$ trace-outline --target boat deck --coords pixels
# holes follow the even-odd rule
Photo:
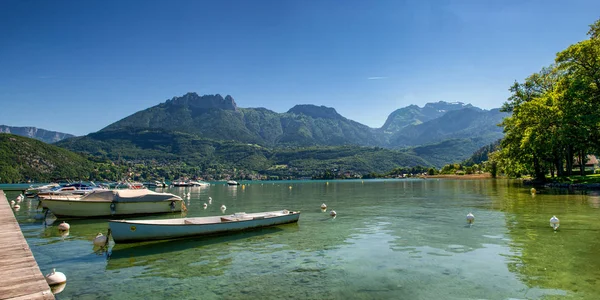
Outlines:
[[[55,299],[44,277],[37,264],[23,235],[8,201],[5,196],[4,191],[0,190],[0,278],[2,278],[0,285],[0,299]]]

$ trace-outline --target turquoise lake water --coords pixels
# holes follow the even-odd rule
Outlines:
[[[49,273],[53,267],[66,274],[68,281],[57,299],[418,299],[598,299],[600,294],[600,195],[596,192],[541,190],[534,196],[518,181],[496,180],[464,180],[411,179],[401,180],[261,182],[231,187],[222,184],[201,188],[173,188],[164,190],[180,195],[191,194],[185,201],[188,208],[187,216],[221,215],[220,204],[227,205],[226,214],[286,209],[302,211],[299,223],[216,237],[114,245],[109,254],[95,251],[92,241],[98,232],[107,233],[106,219],[78,220],[68,218],[71,228],[68,236],[61,236],[56,227],[60,219],[47,227],[35,219],[37,200],[25,200],[16,214],[24,234],[43,273]],[[339,214],[334,220],[319,209],[323,202]],[[561,219],[560,228],[555,233],[548,223],[553,214]],[[471,211],[475,216],[475,223],[468,227],[465,217]],[[143,218],[171,218],[182,216],[178,213]],[[214,202],[205,210],[201,207],[211,196]],[[8,199],[14,199],[19,192],[7,192]]]

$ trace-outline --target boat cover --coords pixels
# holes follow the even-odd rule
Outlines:
[[[94,191],[84,196],[79,200],[90,201],[99,201],[132,202],[147,202],[170,201],[174,201],[181,200],[181,198],[175,195],[168,193],[158,193],[150,190],[144,189],[133,189],[129,190],[102,190]]]

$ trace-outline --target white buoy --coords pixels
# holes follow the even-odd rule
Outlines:
[[[472,213],[468,213],[466,217],[467,221],[469,224],[473,224],[475,219],[474,215]]]
[[[553,216],[550,220],[550,226],[555,230],[557,230],[559,226],[559,222],[560,222],[558,218],[555,216]]]
[[[320,207],[322,208],[320,209],[326,209],[327,207],[328,206],[324,203],[323,204],[322,203]]]
[[[94,238],[93,243],[95,246],[99,246],[101,247],[106,245],[107,241],[107,236],[105,236],[101,233],[98,233],[96,237]]]
[[[191,192],[188,192],[187,195],[189,198],[191,196]]]
[[[537,191],[536,190],[536,189],[532,187],[530,190],[531,194],[534,195],[535,195]]]
[[[227,209],[225,205],[223,205],[219,208],[223,211],[225,211]]]
[[[330,216],[334,217],[338,214],[335,212],[337,211],[331,210],[329,214],[330,214]]]
[[[13,208],[16,203],[15,200],[11,200],[10,203],[10,204]]]
[[[204,209],[207,209],[207,205],[208,207],[207,203],[204,203],[203,206]]]
[[[16,204],[15,204],[13,208],[14,208],[15,212],[16,211],[20,210],[20,205]]]
[[[60,284],[66,282],[66,276],[61,272],[56,272],[55,268],[53,268],[52,272],[46,275],[45,278],[49,286]]]
[[[64,221],[62,223],[58,225],[58,229],[62,231],[66,231],[70,229],[70,225]]]

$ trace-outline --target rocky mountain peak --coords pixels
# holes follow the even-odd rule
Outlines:
[[[229,94],[224,98],[219,94],[211,95],[207,95],[199,96],[197,93],[191,92],[179,97],[174,97],[170,100],[166,100],[166,104],[182,106],[187,106],[191,108],[204,109],[216,108],[220,109],[237,111],[237,105],[233,98]]]

